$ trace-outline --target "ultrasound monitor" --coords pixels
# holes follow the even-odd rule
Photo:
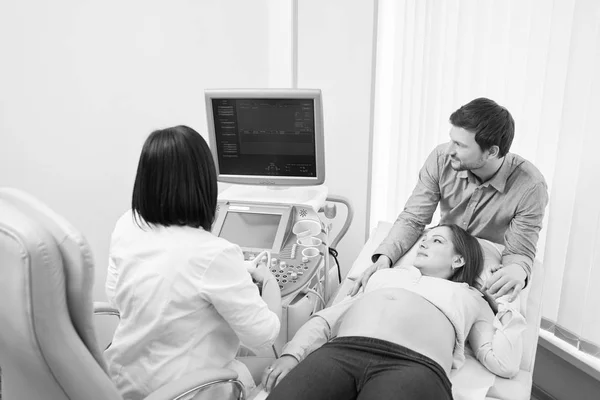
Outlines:
[[[322,101],[320,90],[306,89],[220,89],[205,91],[209,138],[219,181],[240,184],[274,186],[310,186],[323,184],[325,177]]]

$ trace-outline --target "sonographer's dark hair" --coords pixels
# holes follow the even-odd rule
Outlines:
[[[499,148],[499,157],[504,157],[510,149],[514,136],[515,123],[509,111],[492,100],[485,98],[477,98],[464,105],[450,115],[450,122],[452,125],[469,131],[475,133],[475,140],[483,151],[487,150],[496,144]]]
[[[133,190],[132,207],[134,217],[139,226],[139,218],[148,224],[187,226],[204,229],[209,231],[214,220],[218,193],[216,171],[210,148],[200,134],[191,128],[182,125],[152,132],[144,143],[139,161]]]
[[[444,226],[450,229],[452,234],[451,241],[456,252],[464,258],[465,263],[463,267],[456,270],[449,280],[457,282],[464,282],[475,288],[476,282],[483,269],[484,261],[483,251],[477,239],[459,226],[454,224],[441,224],[437,226]]]

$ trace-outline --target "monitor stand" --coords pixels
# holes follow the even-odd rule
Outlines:
[[[327,187],[323,185],[315,186],[303,186],[291,187],[269,186],[241,185],[232,185],[218,195],[220,200],[239,202],[248,202],[274,204],[289,204],[309,206],[317,213],[325,204],[328,193]]]

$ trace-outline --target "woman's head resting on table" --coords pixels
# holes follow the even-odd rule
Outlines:
[[[186,126],[176,126],[152,132],[144,143],[137,169],[132,198],[132,210],[138,224],[142,221],[148,224],[168,226],[174,225],[179,226],[201,227],[209,232],[214,220],[218,194],[216,171],[210,148],[200,134]]]
[[[437,277],[457,282],[463,282],[473,286],[483,267],[484,263],[483,251],[477,239],[461,228],[453,224],[442,224],[431,229],[422,237],[413,265],[420,270],[423,275]]]

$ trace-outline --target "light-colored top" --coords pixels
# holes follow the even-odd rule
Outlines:
[[[448,145],[444,144],[435,148],[427,159],[419,174],[418,183],[388,235],[374,253],[372,260],[375,261],[380,254],[388,256],[394,263],[410,249],[421,235],[425,226],[431,222],[438,203],[440,207],[441,223],[453,223],[463,228],[473,235],[505,246],[502,257],[502,265],[517,264],[523,266],[529,278],[536,251],[536,247],[548,198],[547,185],[540,171],[530,162],[515,154],[509,153],[505,156],[503,164],[495,175],[489,180],[481,184],[470,171],[455,171],[451,166],[449,157],[445,152]]]
[[[125,399],[142,399],[159,387],[197,369],[229,367],[249,376],[243,365],[234,359],[241,343],[251,349],[257,350],[273,344],[279,332],[280,323],[275,313],[269,310],[245,267],[242,253],[239,247],[200,228],[173,226],[138,227],[129,211],[119,219],[112,235],[106,289],[108,300],[120,312],[120,320],[111,345],[105,352],[111,377]]]
[[[423,297],[440,310],[448,319],[454,328],[456,336],[451,369],[459,369],[465,362],[465,341],[469,341],[477,359],[492,372],[498,375],[508,377],[514,376],[518,372],[522,353],[522,333],[526,327],[526,321],[513,304],[501,300],[498,313],[495,317],[480,292],[464,283],[458,283],[435,277],[424,276],[418,269],[412,266],[380,270],[373,274],[365,289],[365,294],[381,289],[392,288],[406,289]],[[347,297],[339,303],[317,313],[304,325],[284,348],[282,353],[293,356],[300,361],[329,340],[337,336],[337,331],[344,316],[354,303],[361,299],[362,293],[352,297]]]

